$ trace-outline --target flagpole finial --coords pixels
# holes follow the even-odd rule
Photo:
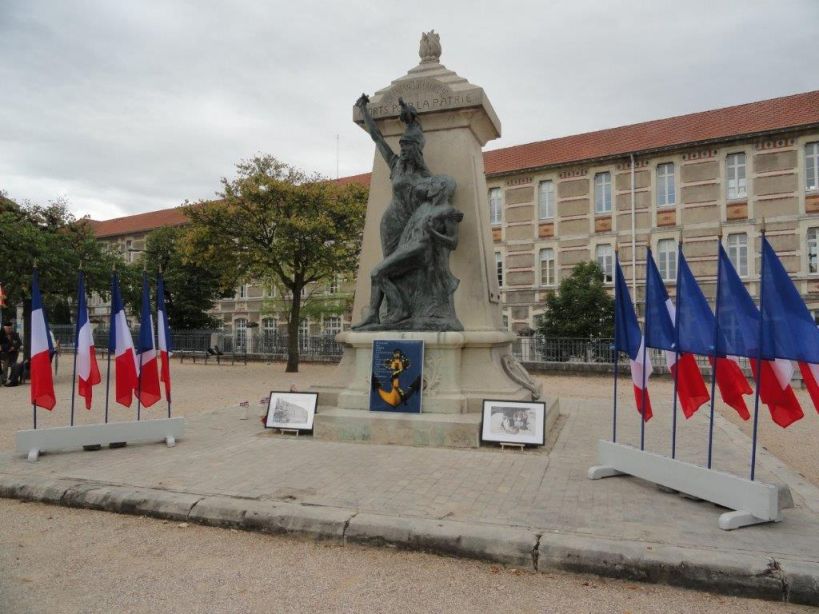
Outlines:
[[[83,259],[80,259],[79,264],[79,269],[78,269],[81,273],[83,270]]]
[[[766,233],[766,218],[764,217],[762,217],[761,231],[761,235],[764,237]]]
[[[116,273],[117,269],[116,265],[116,261],[115,260],[112,264],[112,273]]]
[[[35,270],[38,266],[38,259],[35,257],[33,260],[33,267]]]

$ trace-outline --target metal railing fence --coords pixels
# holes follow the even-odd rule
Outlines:
[[[245,360],[250,359],[274,361],[287,360],[288,336],[279,332],[248,328],[240,336],[219,330],[181,330],[172,332],[172,347],[175,354],[181,358],[188,356],[214,356],[208,350],[217,351],[234,359]],[[614,365],[613,338],[580,338],[548,337],[536,335],[516,338],[512,347],[513,355],[523,363],[547,365],[564,362],[563,368],[571,368],[571,365]],[[335,341],[335,334],[299,336],[300,359],[312,362],[337,362],[342,357],[343,347]],[[66,352],[72,352],[74,343],[74,329],[72,325],[53,325],[51,329],[62,350]],[[649,349],[649,357],[655,372],[667,371],[665,353],[661,350]],[[108,341],[108,327],[97,326],[93,331],[95,346],[101,352],[107,351]],[[708,357],[698,356],[697,360],[704,374],[711,372]],[[747,358],[739,358],[739,363],[745,373],[750,375],[750,367]],[[620,352],[619,364],[628,367],[628,357]],[[131,333],[136,343],[138,328],[132,326]]]

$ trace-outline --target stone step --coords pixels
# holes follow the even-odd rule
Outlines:
[[[442,447],[465,448],[477,448],[480,444],[481,413],[452,414],[428,413],[412,414],[407,413],[375,412],[353,409],[327,408],[319,408],[314,420],[314,438],[327,441]]]

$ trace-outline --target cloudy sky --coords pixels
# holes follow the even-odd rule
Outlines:
[[[372,93],[417,64],[420,32],[435,28],[441,35],[443,64],[485,89],[501,120],[504,134],[489,149],[818,89],[819,0],[619,1],[610,0],[464,1],[299,2],[180,0],[0,0],[0,188],[13,198],[44,203],[59,196],[67,198],[74,213],[104,219],[177,205],[183,201],[212,197],[238,161],[264,151],[297,166],[333,177],[370,171],[373,153],[372,141],[351,122],[352,105],[361,91]]]

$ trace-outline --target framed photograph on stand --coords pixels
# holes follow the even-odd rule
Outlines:
[[[481,440],[487,442],[543,446],[545,442],[545,402],[528,402],[484,399],[483,404],[481,434]]]
[[[265,427],[298,431],[304,430],[309,431],[313,429],[313,424],[317,403],[318,393],[309,393],[281,392],[271,391],[268,403],[268,408],[265,420]]]

